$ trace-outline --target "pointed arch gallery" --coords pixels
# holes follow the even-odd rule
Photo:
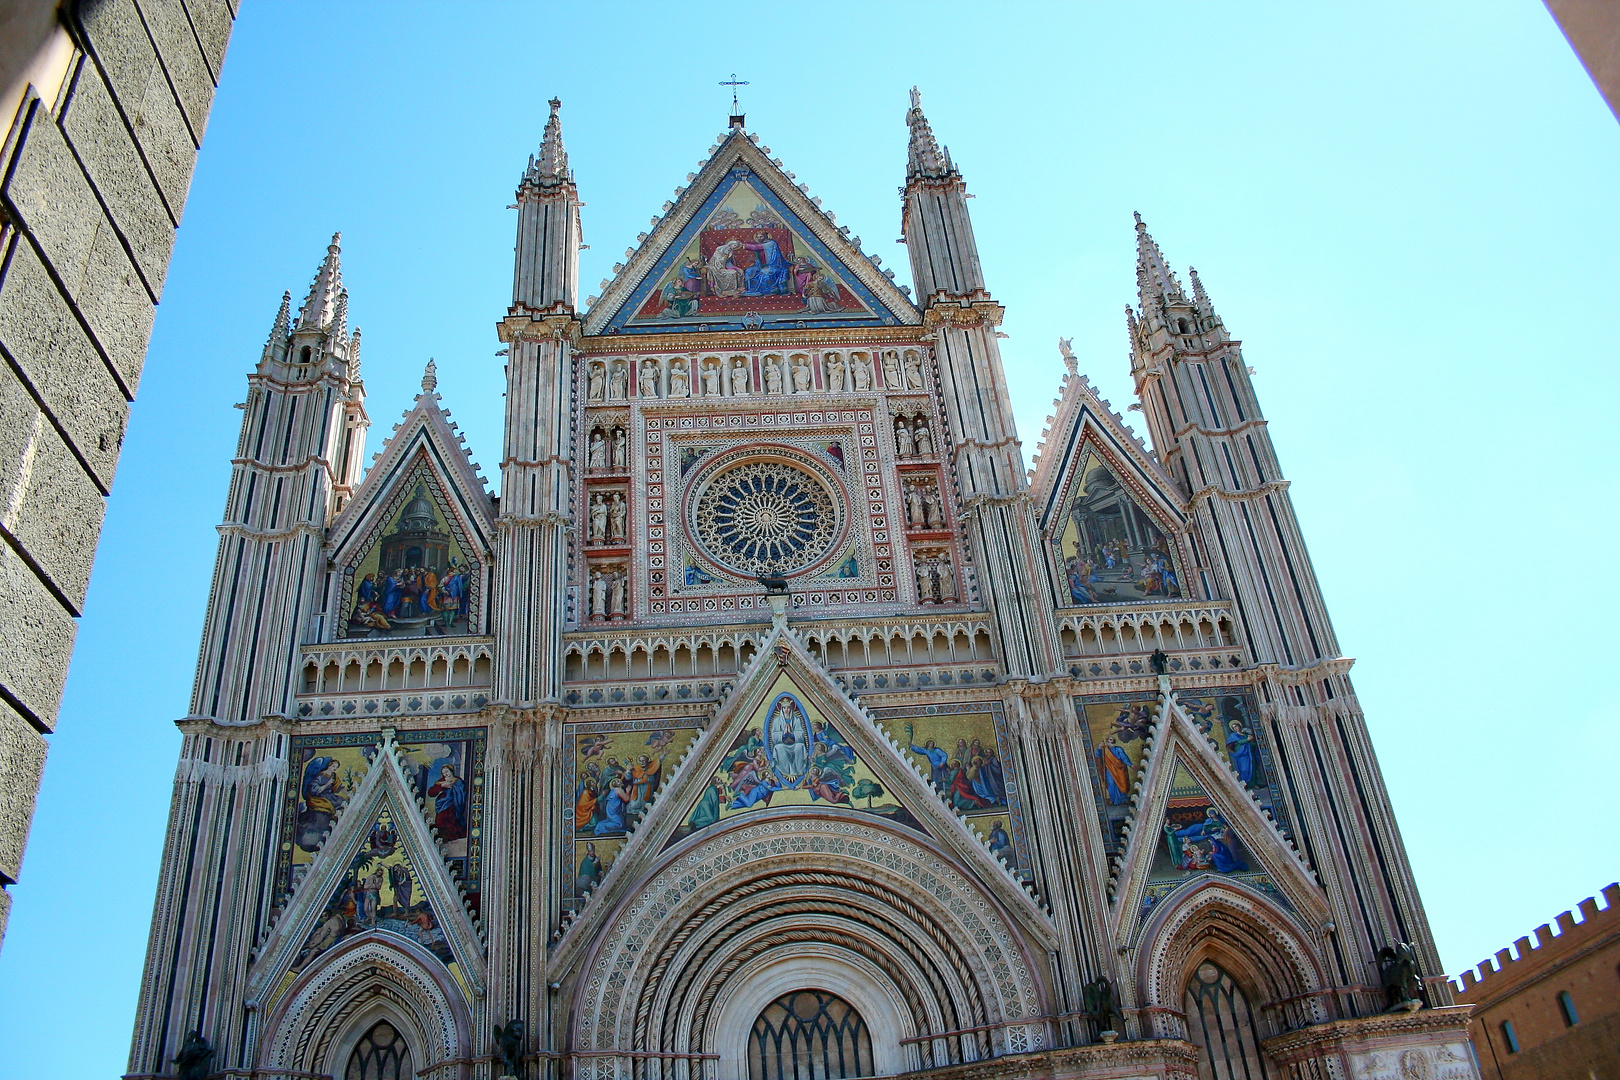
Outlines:
[[[619,903],[583,961],[572,994],[571,1044],[576,1051],[693,1056],[719,1054],[717,1080],[745,1080],[749,1032],[767,1005],[797,990],[835,994],[867,1023],[878,1076],[1040,1049],[1046,1041],[1044,978],[1032,959],[1040,952],[997,902],[944,855],[901,831],[840,815],[773,812],[697,837],[675,848]],[[625,1062],[608,1057],[580,1059],[581,1075],[607,1077]]]

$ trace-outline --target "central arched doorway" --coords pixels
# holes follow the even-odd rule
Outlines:
[[[1187,982],[1184,993],[1184,1009],[1189,1039],[1201,1049],[1199,1068],[1200,1080],[1268,1080],[1269,1075],[1260,1045],[1260,1033],[1252,1005],[1247,995],[1231,974],[1207,958],[1197,966]]]
[[[398,1027],[386,1020],[380,1020],[357,1042],[350,1055],[342,1080],[415,1080],[416,1073],[409,1045]]]
[[[874,1075],[871,1033],[859,1011],[839,996],[822,990],[804,989],[785,994],[769,1004],[755,1020],[748,1039],[748,1080],[837,1080]]]

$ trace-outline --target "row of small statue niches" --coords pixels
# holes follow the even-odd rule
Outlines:
[[[644,357],[637,362],[625,357],[585,360],[585,397],[588,405],[639,399],[729,398],[823,393],[923,391],[927,385],[922,352],[915,348],[870,351],[864,350],[769,353],[760,355]]]
[[[952,605],[960,603],[960,589],[957,569],[949,544],[935,543],[914,543],[911,547],[912,564],[918,598],[921,603]]]

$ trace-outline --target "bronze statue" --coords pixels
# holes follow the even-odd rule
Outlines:
[[[1168,658],[1162,649],[1155,649],[1149,658],[1150,668],[1155,675],[1163,675],[1167,673],[1168,663]]]
[[[1122,1028],[1122,1019],[1115,1008],[1113,987],[1107,977],[1099,976],[1095,980],[1084,985],[1082,990],[1083,1012],[1097,1024],[1096,1030],[1099,1037],[1103,1031],[1117,1032]]]
[[[524,1060],[523,1062],[525,1027],[523,1021],[514,1018],[504,1028],[496,1024],[493,1029],[495,1057],[501,1068],[501,1076],[510,1076],[522,1080],[524,1076]]]
[[[211,1062],[215,1052],[199,1030],[194,1029],[188,1035],[173,1061],[177,1068],[177,1076],[182,1080],[202,1080],[209,1075]]]
[[[1422,1007],[1422,985],[1418,973],[1417,955],[1413,946],[1404,942],[1398,942],[1391,946],[1386,946],[1380,949],[1377,955],[1377,962],[1382,984],[1386,992],[1388,1003],[1387,1012],[1415,1011]]]

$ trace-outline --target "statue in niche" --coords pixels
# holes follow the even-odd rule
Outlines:
[[[607,445],[605,437],[600,429],[596,429],[591,434],[586,467],[596,469],[605,468],[607,464]]]
[[[591,363],[588,368],[587,395],[589,401],[598,402],[604,400],[605,386],[605,379],[601,365],[597,363]]]
[[[731,392],[732,396],[748,396],[750,389],[750,376],[747,361],[741,357],[733,358],[730,380]]]
[[[780,363],[768,358],[762,364],[762,369],[766,394],[773,395],[780,394],[784,391]]]
[[[957,590],[954,569],[946,551],[941,551],[937,557],[937,572],[941,603],[952,602],[957,599]]]
[[[916,450],[911,429],[902,417],[896,420],[895,427],[895,442],[897,455],[903,457],[913,456]]]
[[[591,542],[596,543],[604,542],[607,536],[609,509],[602,495],[599,493],[592,496],[589,511],[589,538]]]
[[[615,427],[612,438],[612,458],[610,464],[623,469],[628,466],[627,449],[627,437],[624,429]]]
[[[907,524],[914,527],[923,524],[926,510],[924,501],[917,484],[909,484],[905,489]]]
[[[908,351],[905,356],[905,377],[907,389],[920,389],[924,388],[924,382],[919,355],[914,351]]]
[[[689,396],[689,379],[685,360],[675,360],[672,365],[669,378],[670,379],[669,394],[670,398],[684,398]]]
[[[930,484],[925,490],[923,505],[923,523],[926,527],[935,528],[943,526],[943,514],[939,496],[936,489]]]
[[[722,392],[721,387],[721,377],[718,362],[704,364],[702,372],[702,379],[703,391],[706,396],[720,396]]]
[[[839,353],[825,355],[823,362],[824,376],[827,388],[831,393],[843,392],[845,388],[846,370],[845,364]]]
[[[628,372],[624,361],[620,360],[614,362],[611,369],[609,391],[610,400],[623,400],[627,398],[628,392]]]
[[[884,353],[882,359],[885,389],[896,390],[901,389],[903,385],[900,368],[899,354],[891,350]]]
[[[915,570],[919,600],[925,602],[935,602],[935,572],[927,559],[919,553],[915,561]]]
[[[856,390],[861,391],[871,390],[871,371],[863,354],[857,354],[851,357],[850,366],[850,372],[853,385]]]
[[[608,595],[607,574],[597,571],[592,574],[590,580],[590,601],[589,612],[592,617],[601,618],[606,616]]]
[[[639,391],[640,396],[644,398],[655,398],[659,396],[659,373],[657,363],[649,357],[643,360],[640,367],[638,379]]]
[[[803,393],[812,390],[812,374],[810,365],[807,359],[800,357],[793,362],[792,377],[794,393]]]
[[[919,414],[914,431],[915,450],[918,455],[932,455],[934,450],[932,437],[923,415]]]
[[[619,492],[615,491],[611,496],[608,507],[609,523],[609,535],[612,540],[622,541],[626,538],[627,504]]]
[[[626,613],[626,590],[627,576],[625,572],[621,571],[612,575],[612,579],[610,587],[610,614],[615,617],[623,617]]]

